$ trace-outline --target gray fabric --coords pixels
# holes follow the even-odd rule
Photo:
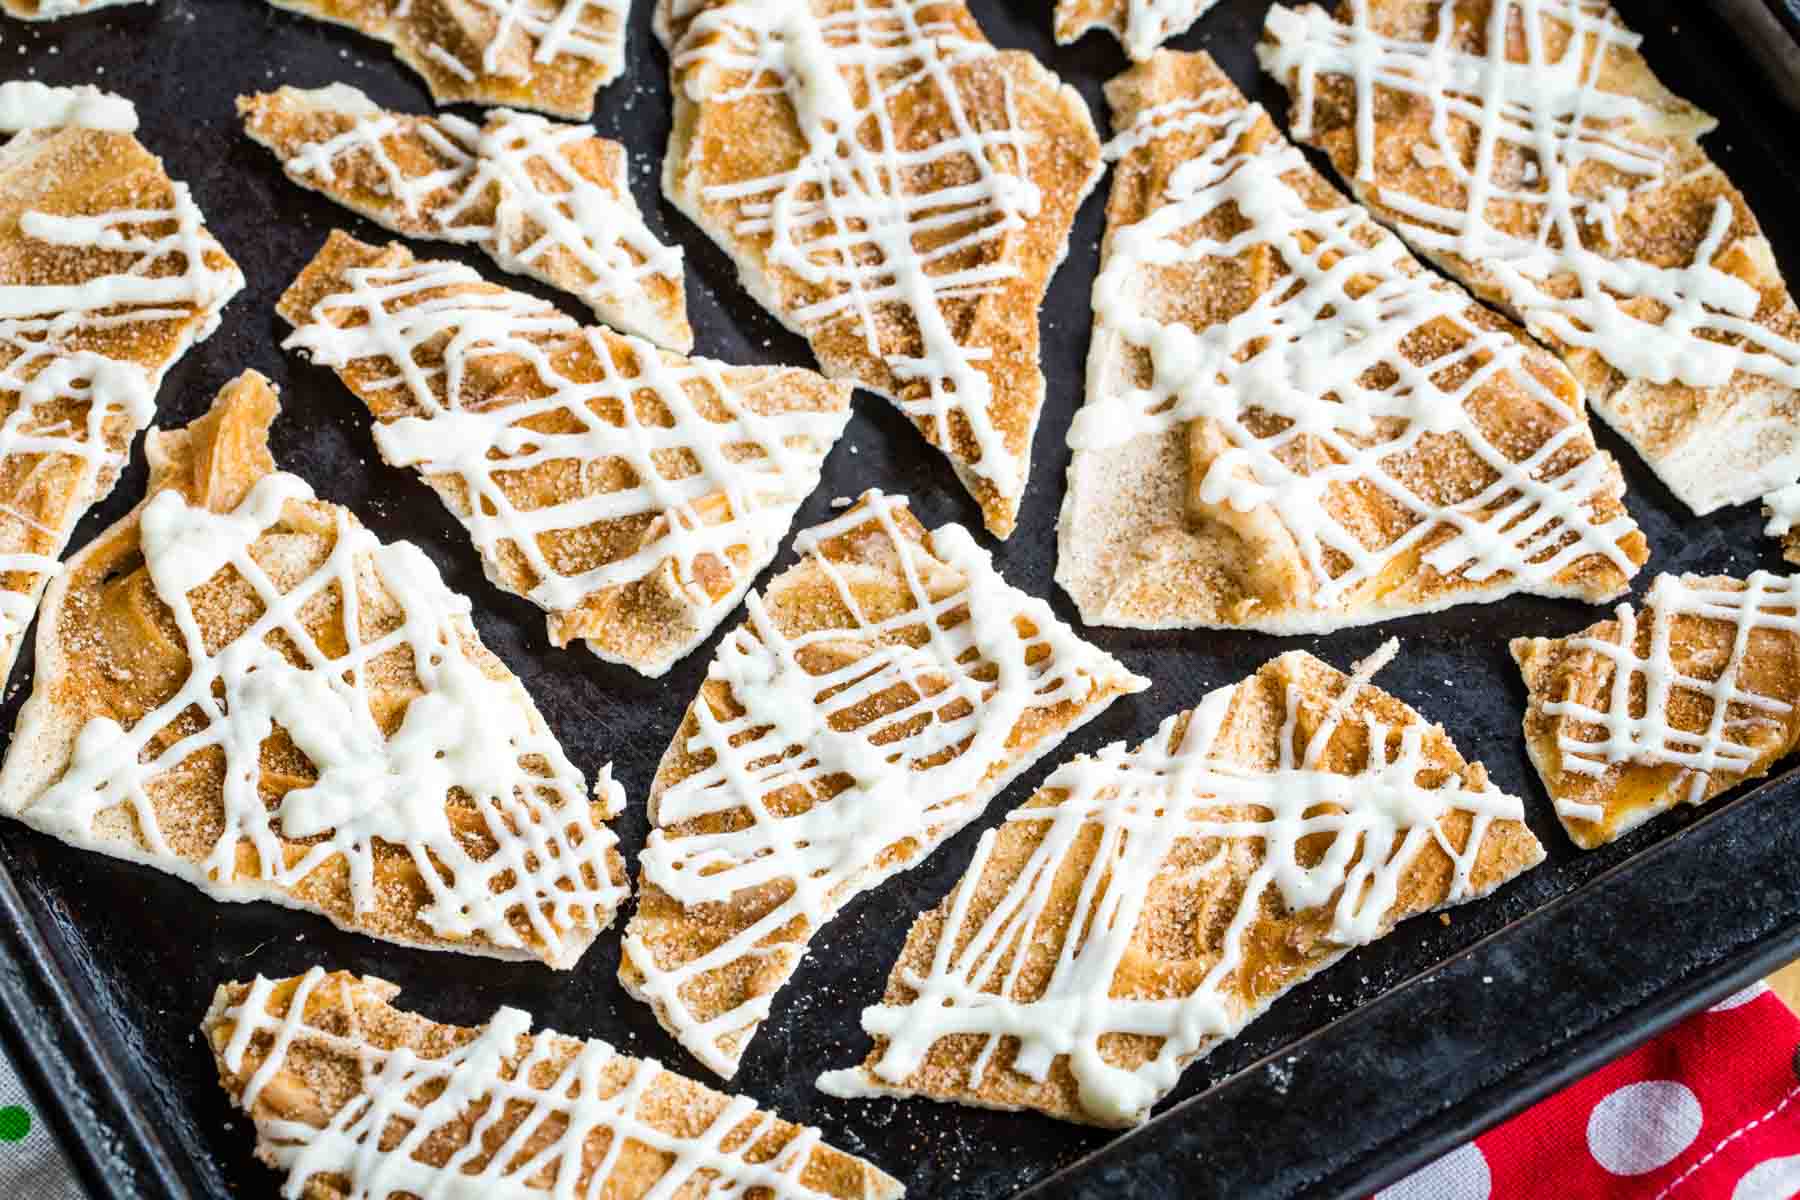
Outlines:
[[[0,1049],[0,1197],[39,1200],[87,1200],[32,1095],[26,1089],[6,1052]]]

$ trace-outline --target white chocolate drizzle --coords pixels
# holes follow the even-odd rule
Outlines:
[[[1459,51],[1450,42],[1459,20],[1452,0],[1443,0],[1437,19],[1438,36],[1429,43],[1382,36],[1371,25],[1368,0],[1344,0],[1349,22],[1342,25],[1317,8],[1269,10],[1261,60],[1295,95],[1295,136],[1310,137],[1318,76],[1342,76],[1356,91],[1357,175],[1406,239],[1430,254],[1453,254],[1491,278],[1506,303],[1530,329],[1567,346],[1592,350],[1628,378],[1700,388],[1724,387],[1739,372],[1800,388],[1800,345],[1758,324],[1759,289],[1717,265],[1736,218],[1731,201],[1718,196],[1710,231],[1686,266],[1663,266],[1617,252],[1616,230],[1638,195],[1671,184],[1667,153],[1632,137],[1633,127],[1655,128],[1658,117],[1642,99],[1601,88],[1600,76],[1610,57],[1635,50],[1642,39],[1617,23],[1604,0],[1493,0],[1485,32],[1486,56]],[[1432,109],[1430,154],[1466,199],[1461,210],[1390,187],[1377,177],[1375,111],[1380,90],[1427,103]],[[1592,165],[1627,179],[1591,196],[1576,177]],[[1523,153],[1536,167],[1511,184],[1495,168],[1508,152]],[[1568,30],[1568,42],[1554,58],[1547,46],[1552,21]],[[1473,163],[1458,141],[1460,130],[1477,130]],[[1528,225],[1517,233],[1494,224],[1496,212]],[[1663,315],[1660,320],[1637,311],[1647,300]],[[1523,59],[1508,58],[1508,45],[1523,46]]]
[[[552,963],[585,945],[580,932],[605,927],[626,892],[611,880],[607,855],[617,838],[593,818],[585,784],[512,677],[491,678],[467,652],[469,602],[446,588],[433,563],[411,543],[384,544],[343,510],[334,508],[331,550],[307,577],[284,592],[255,554],[289,504],[311,500],[311,489],[297,477],[279,472],[262,477],[234,511],[220,514],[192,506],[178,489],[165,489],[147,503],[140,520],[141,551],[157,595],[172,614],[191,667],[177,692],[126,729],[110,718],[94,717],[80,730],[67,771],[19,814],[26,822],[80,846],[112,849],[95,827],[99,816],[122,805],[130,809],[150,862],[227,899],[274,898],[303,903],[286,891],[341,858],[357,916],[376,908],[375,841],[406,851],[431,895],[416,915],[440,937],[460,941],[479,936],[501,950],[525,950],[521,921]],[[219,835],[204,860],[190,863],[168,844],[153,795],[169,776],[209,752],[223,755]],[[189,593],[228,568],[251,588],[261,614],[231,641],[212,650]],[[391,736],[377,724],[367,675],[378,658],[407,653],[419,688]],[[263,743],[278,725],[311,762],[318,777],[270,806],[261,793]],[[372,576],[400,612],[396,628],[366,638],[361,615]],[[495,849],[478,859],[448,813],[453,791],[465,797]],[[343,638],[344,652],[331,654],[311,632],[304,615],[335,595],[343,613],[327,643]],[[603,771],[600,805],[608,818],[622,809],[623,790]]]
[[[69,87],[53,87],[36,81],[12,80],[0,84],[0,132],[13,133],[33,128],[78,127],[121,133],[135,133],[138,123],[137,113],[131,101],[88,85]]]
[[[214,266],[207,254],[223,257],[185,183],[169,181],[167,205],[92,214],[66,215],[28,209],[19,215],[18,235],[39,247],[113,256],[105,271],[76,283],[0,281],[0,395],[11,404],[0,424],[0,462],[30,460],[46,469],[74,469],[61,525],[50,528],[28,513],[0,504],[1,572],[27,577],[0,590],[0,675],[9,670],[21,639],[75,522],[113,482],[126,457],[109,443],[118,435],[124,447],[151,421],[163,373],[193,342],[205,339],[218,325],[220,310],[245,282],[235,263]],[[0,129],[17,130],[20,139],[45,137],[59,121],[107,134],[128,134],[137,121],[131,102],[88,88],[58,88],[15,82],[0,85]],[[167,355],[152,363],[111,357],[91,347],[103,338],[130,348],[137,326],[187,321]],[[35,540],[43,552],[24,550]],[[71,417],[70,402],[83,406]]]
[[[855,623],[784,635],[757,595],[748,601],[749,621],[724,640],[707,677],[728,685],[739,715],[721,715],[703,696],[690,708],[698,727],[685,749],[712,761],[657,796],[654,828],[640,859],[644,879],[687,907],[725,901],[744,890],[780,883],[791,893],[752,924],[699,956],[664,969],[633,927],[624,936],[624,958],[645,976],[641,993],[660,1004],[663,1023],[698,1060],[729,1077],[737,1059],[719,1043],[760,1023],[768,1014],[773,990],[706,1021],[695,1018],[682,994],[685,985],[749,956],[797,969],[805,942],[762,943],[798,920],[809,936],[853,897],[921,858],[977,816],[1005,782],[990,777],[1008,755],[1007,742],[1026,710],[1088,701],[1102,676],[1134,690],[1144,686],[1054,617],[1047,604],[1007,586],[965,529],[946,524],[929,535],[929,549],[906,536],[896,522],[905,500],[870,491],[857,506],[796,538],[796,548],[830,583]],[[858,597],[858,570],[833,563],[818,547],[874,521],[892,550],[911,597],[885,617],[868,615]],[[771,813],[767,799],[785,789],[817,790],[835,778],[850,784],[792,816]],[[752,820],[727,832],[672,834],[669,827],[709,815],[739,812]],[[891,713],[847,729],[857,705],[897,693],[911,699]],[[843,665],[814,674],[800,662],[811,647],[842,653]],[[881,852],[909,838],[921,848],[886,867],[876,865]],[[1029,637],[1018,627],[1021,617],[1036,629]]]
[[[563,56],[608,64],[607,80],[616,75],[622,63],[624,27],[628,14],[626,0],[468,0],[471,5],[495,17],[495,28],[489,40],[480,47],[478,61],[468,64],[437,43],[427,43],[425,53],[468,83],[480,77],[525,78],[525,73],[506,60],[505,52],[515,38],[526,37],[531,47],[529,62],[543,67]],[[396,19],[405,19],[405,12],[396,12]]]
[[[1240,513],[1270,509],[1290,535],[1311,584],[1308,604],[1327,611],[1382,575],[1392,561],[1434,537],[1422,561],[1441,574],[1479,582],[1507,576],[1517,588],[1561,592],[1558,575],[1590,555],[1605,559],[1629,577],[1636,569],[1620,542],[1636,528],[1624,510],[1600,520],[1594,506],[1620,488],[1608,459],[1593,449],[1584,414],[1541,382],[1527,366],[1528,345],[1515,335],[1475,324],[1471,297],[1417,269],[1401,242],[1350,201],[1316,209],[1285,177],[1310,170],[1298,149],[1275,136],[1246,154],[1241,145],[1266,117],[1259,106],[1208,107],[1216,93],[1150,108],[1108,145],[1109,156],[1123,156],[1178,132],[1212,126],[1218,136],[1172,172],[1160,205],[1137,223],[1114,230],[1093,294],[1098,330],[1146,352],[1154,368],[1150,385],[1091,395],[1071,426],[1068,443],[1078,452],[1105,449],[1198,420],[1209,421],[1230,445],[1208,467],[1199,493]],[[1284,272],[1241,313],[1200,330],[1154,316],[1144,284],[1147,273],[1207,259],[1230,260],[1258,246],[1270,247]],[[1447,506],[1397,468],[1429,438],[1456,437],[1493,475],[1485,487]],[[1553,417],[1557,427],[1518,460],[1490,439],[1478,413],[1485,388],[1516,387]],[[1335,516],[1328,499],[1341,488],[1371,488],[1415,518],[1407,531],[1383,545]],[[1458,342],[1422,365],[1412,360],[1425,327],[1453,329]],[[1222,241],[1200,228],[1209,215],[1233,206],[1246,223],[1242,232]]]
[[[1083,29],[1104,23],[1116,33],[1128,56],[1135,62],[1147,61],[1162,43],[1185,32],[1216,4],[1218,0],[1124,0],[1124,28],[1117,28],[1106,22],[1090,21]],[[1061,0],[1060,7],[1073,9],[1080,0]],[[1059,28],[1058,42],[1075,40],[1064,36]],[[1063,19],[1060,10],[1057,19],[1060,27]]]
[[[1603,708],[1567,698],[1544,702],[1542,712],[1561,719],[1557,737],[1561,770],[1599,778],[1620,763],[1679,767],[1686,783],[1685,802],[1700,803],[1717,771],[1733,776],[1748,772],[1767,751],[1743,740],[1741,735],[1784,729],[1790,718],[1793,697],[1770,696],[1747,688],[1740,677],[1753,632],[1761,631],[1800,634],[1800,576],[1783,577],[1758,570],[1736,589],[1689,577],[1659,575],[1644,600],[1650,623],[1645,652],[1640,655],[1641,618],[1627,603],[1617,607],[1617,638],[1582,635],[1566,638],[1567,648],[1597,654],[1612,673]],[[1714,675],[1711,661],[1701,663],[1711,678],[1684,673],[1672,655],[1675,623],[1680,617],[1722,623],[1733,628],[1730,652]],[[1689,731],[1671,722],[1670,702],[1680,692],[1708,705],[1706,727]],[[1557,799],[1559,816],[1595,822],[1606,816],[1597,805]]]
[[[665,1069],[654,1060],[625,1057],[601,1039],[584,1040],[571,1056],[564,1036],[547,1029],[532,1035],[530,1013],[502,1006],[475,1037],[435,1057],[404,1047],[385,1049],[361,1030],[355,1000],[347,995],[333,1011],[349,1014],[349,1027],[341,1031],[305,1020],[309,1001],[325,1001],[330,977],[316,966],[301,979],[280,1017],[267,1011],[278,984],[258,975],[244,999],[219,1017],[233,1029],[221,1058],[228,1070],[240,1072],[261,1036],[271,1039],[239,1102],[250,1113],[297,1045],[311,1046],[359,1064],[360,1092],[327,1117],[324,1125],[273,1116],[258,1118],[259,1129],[287,1177],[282,1196],[296,1198],[321,1176],[339,1181],[349,1200],[383,1200],[396,1195],[491,1200],[585,1200],[602,1195],[661,1200],[688,1196],[756,1194],[774,1200],[814,1200],[821,1195],[801,1179],[821,1139],[817,1128],[800,1128],[767,1160],[752,1161],[749,1154],[778,1134],[777,1117],[743,1096],[731,1097],[708,1122],[689,1136],[674,1132],[645,1107]],[[645,1190],[632,1190],[636,1175],[614,1177],[628,1144],[666,1158],[663,1173]],[[454,1148],[441,1166],[417,1157],[423,1146],[449,1138]],[[604,1080],[622,1064],[630,1068],[623,1087],[603,1095]],[[484,1139],[503,1120],[515,1122],[497,1149]]]
[[[974,112],[955,77],[961,69],[996,52],[985,42],[968,39],[948,20],[930,18],[927,0],[860,3],[820,17],[809,0],[733,0],[700,11],[673,53],[674,70],[688,80],[689,100],[724,104],[777,90],[787,96],[808,150],[780,175],[706,187],[702,199],[735,206],[735,236],[765,240],[768,265],[791,272],[815,299],[774,308],[777,315],[808,337],[825,325],[848,322],[860,328],[869,353],[882,360],[909,394],[890,397],[907,416],[929,427],[939,447],[954,446],[951,416],[959,413],[979,452],[978,461],[961,463],[1005,497],[1016,497],[1024,486],[1023,471],[992,417],[993,384],[979,366],[991,356],[990,348],[960,342],[946,303],[968,301],[1019,273],[1005,258],[986,254],[975,265],[958,265],[971,251],[999,246],[1037,215],[1042,199],[1027,164],[1032,134],[1020,125],[1011,80],[1005,81],[1003,115]],[[902,96],[910,107],[940,106],[947,129],[920,144],[902,144],[891,107]],[[897,306],[917,329],[922,352],[915,356],[884,351],[882,327]],[[914,192],[907,176],[946,163],[971,172],[967,183]]]
[[[404,220],[393,220],[378,206],[350,206],[398,232],[481,247],[504,269],[569,289],[609,325],[668,344],[640,315],[652,303],[644,288],[654,278],[679,288],[684,267],[681,249],[660,242],[646,225],[623,178],[611,181],[616,192],[583,176],[566,155],[595,137],[592,128],[505,109],[489,110],[484,126],[445,112],[432,118],[403,115],[376,108],[356,89],[335,85],[294,95],[294,103],[353,119],[351,127],[325,140],[303,145],[284,158],[283,166],[296,180],[329,189],[341,173],[372,165]],[[388,146],[419,138],[446,165],[410,175]],[[572,264],[583,278],[576,287],[565,269]],[[495,206],[490,224],[485,204],[491,195]]]
[[[339,368],[373,358],[393,372],[371,390],[400,389],[424,414],[375,423],[373,434],[384,461],[462,480],[468,500],[459,517],[490,564],[508,550],[522,557],[538,581],[527,597],[552,613],[574,610],[599,589],[630,583],[670,562],[703,636],[716,626],[775,552],[799,504],[818,484],[821,463],[848,420],[849,410],[757,412],[728,385],[725,363],[662,354],[649,344],[582,327],[533,296],[485,285],[476,272],[460,264],[424,261],[397,267],[350,268],[344,275],[349,289],[325,297],[284,344],[307,351],[316,363]],[[647,515],[660,517],[659,531],[630,554],[577,573],[564,573],[539,544],[542,535]],[[611,461],[628,465],[633,483],[523,509],[504,491],[502,476],[556,463],[573,463],[582,477]],[[526,363],[543,394],[477,410],[464,404],[464,388],[480,378],[487,362]],[[701,584],[694,564],[706,556],[734,574],[731,588],[715,600]],[[574,378],[564,370],[580,354],[599,367],[597,379]],[[529,423],[553,413],[574,425],[569,432],[541,432]],[[422,367],[414,354],[429,345],[441,354],[442,366]],[[643,392],[660,402],[668,420],[639,410]],[[690,389],[698,385],[722,416],[703,411]],[[750,561],[740,569],[728,552],[735,546],[747,547]],[[622,362],[614,349],[623,343],[633,361]]]
[[[1768,519],[1764,529],[1767,535],[1775,537],[1785,536],[1800,524],[1800,483],[1793,483],[1764,497],[1763,502],[1768,511]]]
[[[1473,898],[1472,875],[1493,822],[1523,820],[1522,802],[1491,787],[1472,788],[1429,758],[1425,740],[1436,728],[1418,721],[1391,728],[1371,716],[1351,716],[1359,692],[1396,651],[1392,640],[1356,670],[1308,739],[1297,732],[1303,692],[1290,682],[1274,768],[1253,765],[1217,743],[1236,696],[1253,681],[1216,689],[1191,712],[1171,717],[1135,752],[1118,743],[1059,767],[1039,794],[1062,792],[1055,804],[1019,807],[1006,820],[1042,825],[1042,837],[997,904],[971,929],[970,913],[1001,832],[987,831],[948,907],[927,975],[905,970],[897,978],[918,994],[905,1006],[871,1005],[862,1015],[865,1031],[886,1041],[871,1080],[860,1070],[828,1072],[818,1085],[832,1095],[867,1096],[910,1078],[940,1038],[972,1035],[985,1041],[965,1083],[976,1090],[1004,1039],[1018,1040],[1012,1070],[1043,1083],[1057,1059],[1067,1059],[1084,1111],[1106,1124],[1132,1124],[1175,1085],[1183,1066],[1216,1042],[1236,1035],[1263,1007],[1247,1010],[1237,994],[1249,936],[1273,892],[1288,913],[1330,909],[1329,941],[1348,949],[1384,936],[1403,881],[1426,848],[1435,844],[1454,865],[1444,905]],[[1190,877],[1195,888],[1245,868],[1240,844],[1255,857],[1215,961],[1191,994],[1165,998],[1116,998],[1110,992],[1151,893],[1178,845],[1221,845]],[[1341,773],[1319,765],[1341,726],[1352,719],[1366,727],[1368,755],[1361,769]],[[1068,889],[1064,861],[1076,852],[1091,855],[1059,948],[1045,941],[1058,935],[1052,899]],[[1109,1060],[1103,1040],[1126,1034],[1162,1039],[1155,1057],[1132,1070]],[[1028,948],[1056,954],[1054,969],[1029,1000],[1016,996]],[[1442,825],[1458,812],[1472,821],[1460,847]],[[1311,866],[1300,844],[1332,838]],[[1426,787],[1421,774],[1443,780]]]

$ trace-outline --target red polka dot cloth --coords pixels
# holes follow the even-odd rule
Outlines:
[[[1732,996],[1379,1193],[1377,1200],[1527,1200],[1548,1195],[1583,1200],[1793,1200],[1800,1192],[1800,1020],[1774,993],[1760,983]]]

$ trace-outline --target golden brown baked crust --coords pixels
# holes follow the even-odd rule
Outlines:
[[[1543,859],[1543,849],[1524,823],[1522,803],[1491,788],[1482,765],[1465,762],[1441,728],[1366,681],[1381,659],[1347,676],[1303,652],[1292,652],[1166,721],[1155,737],[1130,752],[1120,743],[1061,767],[1029,801],[983,839],[968,873],[945,901],[915,922],[880,1003],[864,1014],[875,1048],[861,1068],[828,1075],[820,1084],[835,1094],[901,1094],[1003,1109],[1033,1109],[1067,1120],[1124,1127],[1142,1120],[1189,1063],[1211,1051],[1291,988],[1408,917],[1485,895]]]
[[[1575,380],[1519,329],[1432,274],[1319,175],[1207,55],[1163,51],[1108,83],[1117,153],[1084,402],[1069,435],[1074,450],[1059,528],[1058,578],[1088,622],[1139,627],[1243,626],[1284,633],[1311,633],[1525,591],[1597,601],[1618,597],[1649,551],[1625,507],[1618,465],[1594,445]]]
[[[675,116],[662,177],[666,196],[732,255],[747,290],[786,324],[808,338],[825,374],[854,381],[894,401],[950,460],[996,536],[1013,529],[1045,387],[1039,364],[1038,312],[1049,278],[1064,254],[1075,211],[1100,174],[1099,142],[1083,101],[1026,52],[994,52],[963,4],[811,0],[782,19],[798,23],[785,31],[766,28],[772,11],[738,0],[676,6],[665,0],[659,13],[673,42]],[[855,154],[825,130],[854,125],[858,140]],[[865,64],[885,91],[878,103],[869,96]],[[808,98],[807,126],[785,86]],[[881,162],[885,154],[900,165],[898,182]],[[833,198],[820,210],[821,187]]]
[[[481,126],[450,114],[423,116],[381,110],[356,89],[339,84],[311,90],[290,87],[237,99],[247,135],[276,154],[290,178],[403,235],[477,244],[503,268],[530,276],[583,299],[606,324],[685,354],[692,349],[694,334],[687,320],[681,251],[658,241],[648,229],[629,189],[626,148],[581,126],[568,126],[504,109],[490,111]]]
[[[638,908],[627,930],[619,978],[701,1062],[730,1077],[776,992],[792,975],[813,933],[854,896],[918,861],[978,815],[1007,782],[1118,697],[1148,686],[1053,618],[1048,606],[1007,586],[961,527],[943,526],[928,535],[900,499],[870,492],[846,512],[796,539],[803,558],[749,601],[750,622],[728,636],[662,760],[649,799],[653,830],[642,858]]]
[[[1800,616],[1795,579],[1758,572],[1747,578],[1659,575],[1639,611],[1622,604],[1615,618],[1564,638],[1517,638],[1510,645],[1530,693],[1523,726],[1528,750],[1570,838],[1585,849],[1608,843],[1678,803],[1701,804],[1741,782],[1762,776],[1800,741]]]
[[[277,472],[266,441],[279,404],[266,378],[248,371],[223,390],[210,411],[184,429],[150,435],[151,486],[145,501],[74,556],[50,590],[39,631],[36,678],[0,775],[0,810],[73,844],[164,869],[225,900],[265,899],[321,913],[342,927],[404,944],[572,966],[625,897],[624,863],[604,822],[622,808],[623,793],[603,769],[592,800],[516,678],[482,645],[465,613],[415,548],[377,543],[347,510],[313,499],[300,481]],[[428,699],[431,721],[457,730],[478,719],[496,730],[515,727],[512,771],[495,760],[481,764],[508,807],[446,762],[440,811],[423,817],[433,768],[397,758],[413,706]],[[172,602],[164,582],[207,553],[203,520],[226,523],[242,544]],[[302,726],[351,690],[363,709],[353,727]],[[343,810],[319,819],[331,771],[361,771]],[[166,561],[149,558],[143,535],[147,514],[172,512],[189,524],[161,525]],[[296,714],[248,682],[256,677],[302,700]],[[527,837],[536,862],[514,869]],[[381,740],[360,752],[347,734]],[[354,607],[346,606],[343,580],[354,579]],[[435,661],[419,666],[428,644]]]
[[[237,266],[204,228],[186,188],[168,178],[160,161],[129,133],[70,126],[24,130],[0,150],[0,288],[64,293],[40,303],[23,294],[12,299],[18,315],[0,321],[0,681],[9,675],[29,621],[76,523],[89,507],[111,491],[137,432],[150,422],[162,375],[190,346],[211,332],[224,305],[243,283]],[[162,282],[166,294],[73,301],[65,297],[127,275]],[[123,235],[149,249],[110,248],[97,244],[100,238]],[[187,238],[202,246],[199,263],[189,261]],[[92,231],[61,224],[86,218],[98,223]],[[119,214],[156,214],[126,220]]]
[[[1756,498],[1800,475],[1800,316],[1747,201],[1697,143],[1716,122],[1663,87],[1610,6],[1598,0],[1524,6],[1512,0],[1459,0],[1449,5],[1412,0],[1344,1],[1328,16],[1316,6],[1270,9],[1262,61],[1293,94],[1296,136],[1326,152],[1369,210],[1479,296],[1503,307],[1567,361],[1597,410],[1697,514]],[[1483,95],[1447,94],[1443,80],[1466,79]],[[1357,80],[1371,88],[1373,112],[1359,111]],[[1582,114],[1578,136],[1566,128],[1571,104]],[[1497,15],[1506,22],[1506,45],[1492,37]],[[1361,31],[1346,34],[1358,10],[1366,14]],[[1497,77],[1495,50],[1512,66]],[[1455,25],[1440,38],[1446,13]]]
[[[627,4],[620,0],[270,0],[276,7],[351,28],[391,45],[398,59],[422,77],[438,105],[467,102],[533,109],[572,119],[590,119],[597,91],[622,72]]]
[[[563,1178],[580,1194],[630,1200],[651,1195],[688,1195],[736,1185],[765,1200],[895,1200],[904,1190],[879,1168],[818,1141],[817,1129],[805,1129],[595,1040],[585,1042],[546,1030],[529,1035],[529,1015],[503,1008],[488,1026],[473,1028],[440,1023],[390,1005],[400,988],[383,980],[315,968],[304,976],[220,985],[201,1028],[217,1062],[221,1087],[256,1123],[258,1158],[300,1184],[304,1200],[342,1200],[351,1195],[401,1200],[453,1172],[549,1194]],[[506,1143],[514,1154],[497,1162],[490,1148]],[[499,1096],[506,1096],[504,1112],[491,1108]],[[379,1101],[377,1118],[362,1106]],[[379,1137],[386,1154],[368,1145]]]
[[[297,329],[290,342],[332,368],[375,416],[377,446],[393,465],[416,467],[473,535],[491,579],[547,609],[549,635],[558,646],[582,639],[596,654],[656,677],[692,649],[732,610],[755,574],[767,565],[850,414],[850,387],[803,369],[731,365],[673,354],[599,328],[581,328],[544,303],[489,283],[455,263],[416,260],[401,244],[371,247],[337,231],[281,298],[276,310]]]

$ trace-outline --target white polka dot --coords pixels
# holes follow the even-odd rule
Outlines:
[[[1622,1087],[1602,1099],[1592,1110],[1587,1127],[1587,1141],[1591,1153],[1602,1168],[1616,1175],[1635,1175],[1652,1171],[1672,1161],[1691,1145],[1702,1127],[1703,1115],[1699,1100],[1689,1088],[1677,1081],[1645,1081]]]
[[[1714,1013],[1729,1011],[1752,1001],[1769,989],[1760,981],[1726,997],[1711,1007],[1706,1011]]]
[[[1489,1200],[1491,1192],[1491,1174],[1484,1156],[1475,1143],[1467,1143],[1378,1193],[1375,1200]]]
[[[1789,1200],[1800,1192],[1800,1155],[1768,1160],[1754,1167],[1742,1177],[1733,1191],[1731,1200]]]

